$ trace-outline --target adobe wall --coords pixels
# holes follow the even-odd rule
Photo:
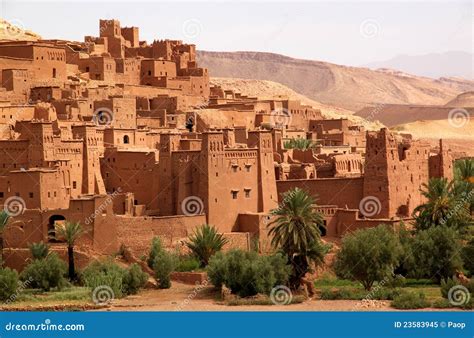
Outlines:
[[[358,177],[356,178],[330,178],[301,180],[293,180],[277,181],[277,188],[279,201],[281,201],[281,194],[293,188],[298,187],[308,192],[313,196],[317,196],[316,203],[319,205],[337,205],[342,208],[348,207],[358,209],[359,203],[363,197],[363,187],[364,177]]]
[[[336,213],[337,223],[337,232],[338,236],[342,237],[348,233],[361,229],[376,227],[381,224],[385,224],[394,227],[398,227],[400,223],[400,220],[380,219],[362,219],[358,218],[359,210],[344,210],[338,209]]]
[[[224,245],[224,246],[222,250],[225,251],[233,249],[240,249],[246,251],[250,250],[251,248],[251,237],[249,233],[245,232],[233,232],[229,233],[223,233],[223,237],[229,241]]]
[[[174,248],[180,244],[180,240],[186,239],[193,231],[197,227],[206,223],[206,219],[205,215],[198,215],[194,216],[139,217],[119,216],[113,216],[107,219],[99,219],[95,227],[105,234],[107,230],[116,227],[116,241],[115,243],[117,251],[122,243],[126,246],[138,257],[148,253],[153,237],[157,236],[161,238],[164,246],[170,248]],[[109,236],[95,236],[100,238],[105,243],[111,239]],[[99,242],[95,243],[100,246]]]

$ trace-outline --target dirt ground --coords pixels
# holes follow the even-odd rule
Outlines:
[[[363,307],[360,301],[346,300],[327,300],[311,299],[299,304],[283,305],[257,305],[231,306],[225,305],[219,300],[219,296],[212,287],[206,287],[199,290],[193,286],[173,282],[172,288],[164,290],[150,289],[141,291],[139,294],[122,299],[114,300],[106,311],[397,311],[390,307],[390,301],[375,301],[375,306]]]

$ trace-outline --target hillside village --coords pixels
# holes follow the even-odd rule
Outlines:
[[[338,245],[347,234],[384,224],[393,228],[412,222],[417,207],[427,200],[421,188],[433,178],[452,180],[454,176],[454,160],[466,158],[466,154],[454,151],[440,138],[435,146],[404,133],[396,133],[385,127],[369,130],[344,115],[328,117],[319,109],[292,98],[261,98],[251,96],[210,83],[210,72],[196,61],[196,46],[182,41],[161,39],[149,42],[140,40],[139,27],[122,27],[118,20],[100,20],[97,36],[85,36],[82,42],[49,39],[0,41],[0,203],[11,218],[2,233],[4,265],[21,271],[30,262],[30,244],[43,242],[64,258],[68,253],[68,245],[58,230],[66,223],[81,223],[83,230],[75,246],[77,264],[82,268],[96,258],[126,251],[130,263],[140,263],[141,256],[147,255],[151,241],[158,237],[167,249],[185,250],[185,241],[203,224],[212,224],[225,241],[225,250],[236,249],[270,252],[273,247],[268,225],[275,221],[275,212],[289,192],[299,188],[314,198],[313,209],[323,217],[318,227],[323,242]]]

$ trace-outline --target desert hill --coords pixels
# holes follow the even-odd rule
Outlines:
[[[355,115],[370,120],[376,120],[389,127],[397,126],[397,125],[419,121],[430,120],[448,120],[450,112],[462,108],[464,115],[474,117],[474,108],[469,108],[462,105],[439,106],[419,105],[408,105],[386,104],[382,104],[376,106],[366,107],[358,111]]]
[[[474,54],[462,51],[448,51],[441,53],[432,53],[421,55],[399,55],[389,60],[379,61],[370,63],[364,66],[373,69],[386,68],[395,69],[412,74],[434,78],[444,77],[448,76],[453,77],[462,77],[468,79],[474,79],[473,60]]]
[[[15,25],[5,20],[0,18],[0,40],[24,41],[35,41],[41,39],[41,36],[31,31],[23,29],[19,24]]]
[[[392,70],[371,70],[367,68],[348,67],[325,62],[296,59],[277,54],[254,52],[218,52],[198,51],[198,61],[203,67],[207,67],[211,76],[219,77],[268,80],[280,83],[309,98],[328,105],[344,108],[353,111],[358,111],[364,107],[383,103],[402,104],[443,105],[462,92],[474,90],[474,81],[457,78],[446,78],[434,79],[416,76]]]
[[[470,91],[461,94],[447,103],[446,102],[446,106],[453,107],[474,107],[474,91]]]

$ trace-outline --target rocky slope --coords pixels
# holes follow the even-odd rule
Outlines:
[[[455,97],[462,92],[474,90],[474,81],[455,78],[448,78],[434,79],[415,76],[392,70],[371,70],[367,68],[349,67],[324,62],[296,59],[277,54],[254,52],[216,52],[198,51],[198,61],[201,66],[209,68],[210,76],[219,77],[267,80],[278,82],[309,98],[319,102],[353,111],[357,111],[368,105],[374,105],[383,103],[406,104],[442,105]]]

